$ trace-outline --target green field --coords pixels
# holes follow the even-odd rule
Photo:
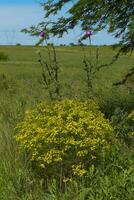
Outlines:
[[[24,79],[30,78],[28,77],[33,76],[39,77],[40,75],[40,67],[38,63],[38,59],[37,50],[41,49],[43,49],[39,47],[21,46],[20,47],[14,46],[1,46],[0,49],[0,53],[1,51],[5,53],[9,56],[9,61],[7,62],[0,62],[0,72],[17,79],[21,78],[22,75]],[[61,73],[64,78],[68,78],[73,74],[74,79],[76,78],[74,77],[81,74],[83,70],[82,63],[83,55],[83,51],[82,47],[57,47],[56,50],[58,58],[59,63],[61,67]],[[134,63],[134,54],[130,55],[122,55],[117,62],[113,64],[113,66],[108,68],[108,69],[102,71],[99,76],[99,81],[104,81],[104,78],[107,83],[111,82],[111,83],[115,81],[120,79]],[[105,47],[97,47],[99,48],[100,56],[100,63],[108,63],[116,53],[112,48],[112,47],[107,46]],[[96,55],[95,54],[95,47],[91,47],[92,52],[92,56]],[[87,52],[91,48],[85,47],[85,51]],[[44,48],[44,56],[48,56],[46,55],[47,53],[45,49]],[[65,73],[67,73],[65,77],[64,76]]]
[[[40,49],[43,55],[46,60],[48,59],[48,54],[46,48],[35,47],[25,46],[0,46],[0,52],[3,52],[9,56],[9,60],[6,62],[0,62],[0,75],[4,74],[6,77],[18,82],[21,86],[27,90],[30,87],[34,87],[34,93],[39,92],[44,93],[41,88],[43,87],[39,84],[41,77],[41,73],[42,73],[40,64],[38,63],[38,59],[37,51]],[[83,98],[84,94],[86,90],[86,74],[84,70],[83,59],[84,53],[82,47],[56,47],[56,51],[60,68],[60,75],[61,89],[63,96],[68,97],[76,97]],[[106,92],[110,99],[110,94],[116,98],[120,97],[126,99],[129,95],[128,91],[125,86],[115,87],[112,84],[118,81],[122,80],[122,79],[133,65],[134,61],[134,54],[130,55],[121,55],[119,59],[111,66],[103,68],[95,74],[93,81],[93,89],[95,94],[103,97]],[[111,46],[105,46],[103,47],[99,47],[99,64],[105,64],[109,63],[117,52],[113,50]],[[92,59],[95,60],[95,55],[96,47],[84,47],[87,57],[91,49],[92,55]],[[127,82],[127,86],[132,87],[133,77]]]
[[[48,61],[48,52],[45,47],[19,46],[0,46],[0,51],[8,55],[8,61],[0,61],[0,200],[70,200],[89,200],[132,200],[134,192],[133,187],[134,180],[133,155],[133,143],[127,141],[129,131],[133,131],[133,123],[129,129],[126,116],[134,109],[134,92],[133,88],[134,82],[134,75],[123,85],[117,86],[112,85],[121,80],[134,65],[134,53],[131,55],[121,55],[116,62],[109,66],[103,68],[96,73],[92,80],[92,84],[91,95],[99,105],[101,111],[110,122],[114,128],[114,143],[109,157],[104,158],[104,154],[102,161],[95,164],[95,170],[91,166],[87,179],[78,178],[73,182],[64,186],[62,189],[56,184],[55,180],[46,180],[49,188],[45,189],[45,182],[41,175],[35,173],[35,170],[26,154],[19,154],[19,148],[15,138],[15,127],[24,117],[26,111],[35,107],[37,103],[48,100],[48,96],[42,80],[42,69],[38,61],[38,56],[37,51],[40,50],[45,60]],[[91,51],[92,62],[95,62],[96,51],[97,47],[84,47],[84,51],[81,47],[56,47],[56,51],[58,62],[60,67],[59,74],[61,95],[63,99],[67,98],[72,99],[79,99],[83,100],[87,99],[87,87],[86,74],[83,63],[84,53],[85,52],[88,57]],[[111,46],[99,47],[99,64],[106,64],[110,62],[117,51],[113,50]]]

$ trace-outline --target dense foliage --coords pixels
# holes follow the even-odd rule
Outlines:
[[[62,69],[62,89],[63,99],[66,98],[76,99],[71,102],[76,102],[72,109],[75,113],[80,114],[85,106],[89,120],[89,124],[93,129],[88,134],[91,139],[91,134],[95,133],[98,138],[102,137],[106,139],[106,144],[111,146],[109,154],[109,148],[105,149],[105,143],[100,143],[100,149],[95,136],[92,141],[96,141],[96,148],[91,153],[96,153],[96,160],[95,158],[87,165],[88,158],[91,158],[91,154],[87,157],[79,157],[75,161],[73,159],[76,155],[71,137],[68,133],[75,133],[76,128],[82,137],[82,132],[80,131],[81,125],[73,121],[77,119],[71,115],[71,109],[65,110],[67,115],[72,116],[69,125],[76,125],[75,128],[66,134],[67,143],[67,147],[74,151],[74,154],[70,153],[67,159],[72,158],[70,165],[76,163],[80,159],[85,162],[87,168],[86,173],[82,177],[75,174],[72,178],[62,177],[64,182],[59,185],[59,181],[51,176],[44,177],[46,168],[38,165],[36,161],[30,161],[32,155],[24,149],[25,153],[20,153],[18,144],[23,145],[21,142],[16,142],[14,128],[19,122],[23,121],[20,127],[21,130],[22,125],[25,121],[25,129],[31,128],[32,131],[27,144],[29,145],[33,135],[32,145],[31,153],[36,145],[39,151],[39,144],[43,144],[40,131],[45,128],[37,117],[43,115],[43,110],[47,109],[53,111],[57,104],[59,109],[62,102],[65,108],[67,101],[52,103],[44,103],[40,104],[38,103],[48,99],[46,91],[42,85],[40,68],[37,64],[35,55],[36,47],[1,47],[1,51],[9,54],[11,62],[0,62],[0,69],[1,73],[0,80],[0,200],[67,200],[71,199],[76,200],[132,200],[134,196],[134,149],[133,142],[134,138],[133,134],[134,130],[134,100],[132,93],[123,86],[118,88],[112,87],[112,83],[119,79],[125,73],[126,66],[130,66],[133,62],[133,58],[129,60],[127,56],[122,56],[118,63],[111,68],[103,70],[101,74],[97,74],[96,81],[94,79],[93,88],[95,99],[101,107],[101,113],[98,109],[94,102],[86,103],[77,100],[85,98],[83,91],[84,87],[84,79],[82,82],[84,75],[81,70],[80,65],[82,57],[79,47],[63,47],[58,50],[58,55],[61,61]],[[44,119],[55,119],[59,113],[60,117],[61,112],[50,116],[49,114],[42,117],[42,121],[46,126],[46,133],[50,132],[51,136],[55,136],[54,129],[51,121],[45,124]],[[113,54],[110,47],[100,47],[103,54],[102,60],[109,59]],[[114,127],[114,133],[105,131],[109,129],[109,119]],[[57,124],[56,128],[59,130],[61,125],[58,120],[53,121]],[[89,147],[85,146],[87,151],[95,146],[89,145]],[[51,145],[48,150],[56,144],[53,140]],[[48,168],[55,173],[49,163]],[[70,174],[76,172],[71,167]],[[79,172],[85,172],[85,168],[81,168]],[[47,54],[44,49],[45,59],[47,59]],[[85,118],[79,118],[84,123]],[[27,122],[31,120],[27,117],[31,117],[32,123]],[[45,141],[51,140],[50,136]],[[102,122],[106,122],[107,128]],[[63,130],[67,127],[62,125]],[[20,131],[18,126],[18,137]],[[108,137],[114,134],[113,138]],[[103,114],[105,112],[105,119]]]
[[[98,0],[57,0],[47,0],[42,3],[45,13],[45,20],[39,24],[35,29],[35,27],[31,27],[30,33],[34,35],[34,34],[38,34],[38,30],[40,29],[45,31],[45,33],[50,33],[56,35],[62,36],[63,32],[68,32],[69,29],[73,29],[76,26],[81,26],[82,30],[87,30],[91,29],[95,31],[99,31],[107,27],[109,33],[114,33],[115,37],[121,38],[121,44],[125,44],[122,50],[129,51],[133,50],[134,46],[134,1],[132,0]],[[65,13],[63,17],[63,12]]]
[[[17,140],[21,143],[22,149],[30,153],[30,158],[38,168],[44,169],[44,175],[49,177],[53,176],[55,177],[60,176],[64,177],[81,176],[85,175],[92,164],[97,164],[104,153],[110,150],[111,146],[112,134],[112,128],[108,120],[105,119],[103,114],[99,111],[97,105],[93,101],[87,102],[81,102],[77,100],[65,100],[49,104],[43,103],[37,106],[34,110],[27,112],[23,122],[19,123],[17,127]]]
[[[134,109],[129,115],[128,117],[130,129],[129,134],[132,140],[133,140],[134,140]],[[133,142],[134,142],[134,141],[133,141]]]
[[[113,116],[112,115],[112,120],[115,131],[116,136],[122,141],[129,146],[132,146],[134,143],[134,111],[131,111],[129,115],[128,112],[122,110],[118,108],[117,108]]]

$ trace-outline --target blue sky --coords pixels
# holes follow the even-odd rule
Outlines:
[[[38,38],[31,37],[20,32],[20,30],[26,27],[30,27],[31,25],[35,25],[42,20],[43,20],[43,11],[39,3],[40,0],[0,0],[0,45],[4,45],[4,44],[8,45],[12,45],[18,43],[24,44],[31,45],[35,44],[37,42]],[[92,36],[92,43],[97,45],[110,44],[116,43],[119,41],[112,36],[108,34],[107,34],[106,30],[104,30],[97,34]],[[72,42],[77,43],[78,38],[79,34],[80,34],[79,29],[74,29],[76,30],[71,31],[69,35],[65,35],[64,37],[60,39],[56,38],[51,38],[51,42],[53,42],[57,44],[63,43],[67,44]]]
[[[29,4],[30,5],[36,3],[40,2],[38,1],[40,0],[0,0],[0,5],[12,5],[10,4],[14,5],[12,4],[17,5],[28,5]]]

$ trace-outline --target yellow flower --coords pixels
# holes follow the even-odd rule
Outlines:
[[[42,103],[36,106],[33,110],[26,112],[25,117],[23,121],[17,125],[16,130],[16,140],[20,143],[20,147],[22,151],[26,151],[28,153],[31,160],[35,165],[39,171],[44,169],[44,173],[48,176],[57,176],[62,171],[65,177],[71,177],[73,173],[73,175],[81,177],[85,175],[89,165],[93,165],[96,160],[101,158],[102,151],[109,151],[109,149],[113,131],[110,123],[99,110],[98,106],[94,101],[90,101],[82,102],[78,100],[71,100],[65,99],[65,100],[48,103]]]

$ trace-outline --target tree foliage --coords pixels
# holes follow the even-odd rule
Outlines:
[[[97,32],[107,27],[108,32],[114,34],[114,36],[121,39],[121,43],[123,46],[122,51],[133,51],[134,45],[134,0],[47,0],[41,4],[45,12],[44,21],[38,24],[37,28],[33,27],[29,30],[32,34],[37,34],[37,30],[42,29],[54,35],[62,36],[64,32],[68,32],[71,28],[72,29],[76,26],[80,25],[83,30],[91,29]],[[64,12],[66,7],[67,12],[63,16],[63,9]]]
[[[62,37],[65,32],[68,33],[69,29],[73,29],[77,26],[80,26],[82,31],[91,30],[95,32],[101,31],[103,29],[107,29],[107,31],[115,36],[115,37],[120,39],[120,48],[116,56],[115,56],[110,64],[117,60],[121,53],[126,53],[134,51],[134,0],[44,0],[41,4],[44,10],[45,15],[44,17],[44,21],[39,23],[36,27],[32,26],[29,30],[25,29],[23,31],[32,35],[39,35],[40,30],[45,32],[45,39],[49,39],[50,35]],[[129,77],[133,75],[134,66],[132,68],[124,78],[125,79],[114,85],[124,84]],[[88,35],[84,34],[79,41],[80,42],[88,37]]]

